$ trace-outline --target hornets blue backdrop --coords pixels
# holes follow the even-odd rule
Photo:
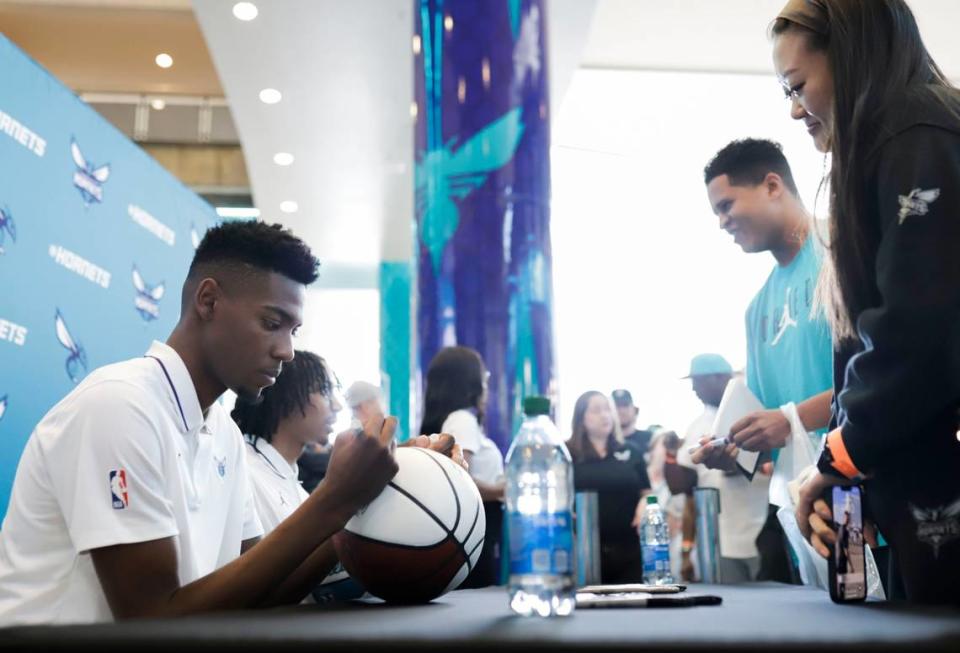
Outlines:
[[[16,466],[28,436],[41,417],[95,367],[143,354],[152,339],[165,339],[178,319],[181,287],[197,242],[217,218],[212,208],[164,170],[161,166],[0,34],[0,517],[5,515]]]

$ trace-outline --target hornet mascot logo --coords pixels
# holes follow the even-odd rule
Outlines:
[[[165,290],[165,284],[162,282],[154,286],[149,286],[143,279],[136,266],[134,265],[132,273],[133,284],[136,290],[136,295],[134,299],[134,304],[136,309],[144,320],[148,322],[159,318],[159,302],[163,297]]]
[[[12,214],[7,206],[0,210],[0,256],[5,253],[4,245],[6,236],[9,235],[12,242],[16,243],[16,229]]]
[[[524,130],[520,108],[515,108],[483,128],[463,143],[453,139],[445,145],[425,152],[416,169],[415,175],[417,212],[421,217],[420,237],[431,257],[435,273],[439,272],[444,250],[459,226],[459,208],[457,202],[465,198],[482,185],[492,173],[505,166],[513,157]]]
[[[73,183],[80,192],[87,208],[94,202],[102,202],[103,193],[102,184],[106,182],[110,174],[110,167],[108,163],[97,168],[84,158],[75,139],[71,139],[71,152],[73,160],[77,168],[73,177]]]
[[[81,344],[75,340],[69,331],[63,317],[58,308],[56,311],[55,322],[57,338],[61,345],[68,350],[69,354],[64,365],[68,376],[74,383],[78,383],[81,378],[86,374],[87,368],[87,359],[85,351]]]
[[[930,509],[926,509],[910,504],[909,508],[917,524],[917,539],[931,546],[935,557],[939,557],[941,547],[960,537],[960,499],[956,499],[952,504]]]

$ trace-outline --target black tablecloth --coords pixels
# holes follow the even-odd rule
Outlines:
[[[426,651],[527,650],[666,650],[673,651],[762,650],[815,652],[845,650],[960,651],[960,611],[879,604],[833,605],[823,591],[771,583],[736,587],[691,587],[690,592],[722,595],[724,605],[712,607],[581,610],[570,618],[545,620],[514,617],[510,614],[504,588],[457,591],[424,606],[390,606],[376,602],[297,607],[263,611],[237,612],[169,620],[143,620],[109,625],[13,628],[0,631],[0,648],[71,649],[144,651],[206,648],[233,651],[250,649],[327,651],[388,650]]]

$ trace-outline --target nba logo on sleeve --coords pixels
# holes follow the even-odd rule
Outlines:
[[[126,474],[125,469],[119,469],[109,471],[110,486],[112,498],[112,507],[115,509],[125,509],[129,505]]]

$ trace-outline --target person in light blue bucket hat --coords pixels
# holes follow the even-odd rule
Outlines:
[[[721,355],[713,353],[703,353],[693,357],[691,361],[689,374],[683,378],[688,379],[705,376],[716,375],[733,375],[733,369],[729,362]]]

